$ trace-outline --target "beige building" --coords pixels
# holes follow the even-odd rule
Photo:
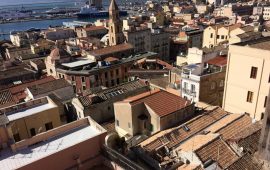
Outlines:
[[[263,12],[263,19],[266,20],[270,20],[270,7],[264,7]]]
[[[70,38],[75,37],[75,33],[73,29],[67,28],[50,28],[46,30],[41,33],[42,34],[43,34],[45,39],[48,39],[53,41],[57,40],[66,39]]]
[[[114,103],[115,119],[115,126],[116,130],[120,136],[124,136],[127,138],[130,136],[134,136],[138,134],[152,134],[162,130],[166,129],[175,125],[184,120],[193,116],[194,112],[194,106],[191,102],[169,92],[160,90],[155,90],[153,91],[147,92],[140,94],[136,96],[130,97],[122,101]]]
[[[254,30],[254,27],[250,26],[244,26],[241,24],[235,24],[233,25],[228,26],[222,25],[216,25],[207,27],[204,31],[203,36],[203,47],[212,48],[212,47],[220,45],[222,43],[229,43],[227,42],[236,43],[246,41],[250,39],[256,39],[261,34],[256,34]]]
[[[242,113],[246,112],[253,118],[258,120],[262,119],[265,111],[265,108],[270,85],[270,57],[270,38],[262,38],[256,40],[230,45],[229,49],[227,70],[225,84],[223,104],[223,108],[227,111],[234,113]]]
[[[0,109],[1,116],[1,120],[6,120],[1,122],[1,126],[0,130],[1,146],[4,147],[8,145],[8,140],[12,140],[16,142],[26,139],[30,138],[42,132],[52,129],[61,125],[60,115],[58,106],[48,97],[43,97],[45,98],[41,98],[23,103]]]
[[[151,30],[147,28],[140,28],[142,27],[134,28],[133,27],[128,30],[126,30],[123,32],[128,43],[132,44],[134,48],[134,52],[137,53],[141,52],[150,51],[151,47]]]
[[[80,119],[89,116],[93,119],[98,123],[105,122],[114,118],[114,114],[113,103],[119,101],[120,101],[128,97],[140,94],[144,92],[149,91],[149,86],[145,83],[144,82],[139,80],[134,80],[136,81],[132,81],[120,84],[120,85],[109,88],[103,89],[93,94],[83,96],[76,98],[75,97],[72,101],[73,107],[74,107],[77,115],[77,118]]]
[[[87,27],[84,28],[84,27],[75,28],[76,33],[78,38],[85,37],[93,37],[102,38],[106,33],[107,35],[108,31],[104,26],[91,26]]]

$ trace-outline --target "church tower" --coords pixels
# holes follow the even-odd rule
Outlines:
[[[109,9],[109,45],[112,46],[120,44],[124,42],[124,35],[122,31],[122,21],[120,20],[119,13],[119,9],[115,1],[116,0],[111,0],[111,1]]]

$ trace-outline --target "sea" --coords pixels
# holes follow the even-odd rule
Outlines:
[[[78,5],[82,5],[84,4],[86,0],[45,0],[47,1],[41,0],[0,0],[0,10],[18,9],[18,10],[23,8],[25,9],[34,10],[51,9],[57,7],[61,8],[66,7],[78,7]],[[10,23],[0,24],[0,33],[8,33],[12,31],[23,31],[32,28],[46,29],[50,26],[59,26],[63,25],[63,22],[74,21],[80,21],[95,22],[95,21],[100,18],[90,18],[82,19],[74,18],[71,18],[67,19],[62,19],[48,20],[32,21],[22,22]],[[109,3],[109,0],[103,0],[103,4],[104,8],[108,7]],[[0,40],[7,39],[9,39],[9,35],[0,35]],[[118,0],[116,1],[120,4],[126,1],[127,0]],[[130,0],[135,2],[139,0],[137,0]]]

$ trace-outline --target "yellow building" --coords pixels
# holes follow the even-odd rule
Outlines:
[[[242,26],[242,24],[235,24],[233,25],[228,26],[222,25],[216,25],[207,27],[204,31],[203,36],[203,47],[212,48],[212,47],[220,45],[222,43],[227,43],[231,42],[232,43],[236,43],[240,42],[245,41],[248,39],[256,39],[257,37],[257,35],[254,37],[254,27],[250,26]],[[243,37],[246,32],[246,38],[237,38],[237,36],[242,35]]]
[[[247,113],[253,118],[259,120],[263,118],[264,113],[268,94],[270,86],[270,38],[261,38],[256,40],[230,45],[229,50],[226,76],[224,94],[223,103],[223,107],[226,111],[234,113]]]
[[[38,99],[19,104],[4,108],[0,110],[1,121],[0,134],[0,147],[5,147],[10,140],[16,142],[21,140],[30,138],[35,135],[48,130],[52,129],[61,125],[60,115],[58,106],[48,97],[44,97]]]

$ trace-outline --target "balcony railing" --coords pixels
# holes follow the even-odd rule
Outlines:
[[[125,156],[121,154],[115,150],[105,145],[103,145],[103,147],[102,152],[105,157],[113,161],[122,167],[122,168],[132,170],[144,170],[144,168],[143,168],[134,162],[129,159]]]
[[[196,92],[189,89],[183,88],[182,90],[184,93],[194,97],[196,97]]]

